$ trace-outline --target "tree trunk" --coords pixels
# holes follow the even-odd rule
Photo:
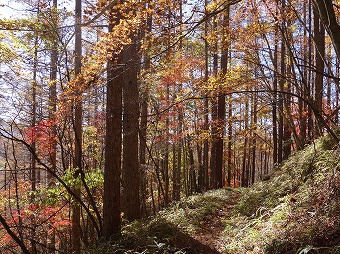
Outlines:
[[[211,101],[212,106],[211,107],[211,122],[212,120],[211,127],[212,144],[211,146],[210,167],[210,186],[213,190],[217,188],[217,178],[216,167],[217,167],[216,163],[217,153],[218,131],[218,101],[216,98],[212,98]],[[218,56],[217,52],[218,46],[216,41],[214,45],[213,66],[214,75],[217,75],[218,67]],[[213,23],[213,27],[214,31],[217,27],[217,24],[215,20]]]
[[[242,187],[248,187],[249,185],[249,174],[247,174],[248,170],[247,171],[248,165],[247,161],[248,145],[248,121],[249,105],[249,101],[248,96],[246,93],[245,104],[246,102],[244,115],[245,117],[244,121],[245,123],[245,128],[244,126],[245,131],[245,135],[243,147],[242,169],[241,184]]]
[[[207,138],[205,138],[203,142],[203,156],[202,160],[203,168],[202,167],[203,180],[201,188],[202,192],[209,189],[209,175],[208,171],[209,165],[209,143]],[[208,20],[203,24],[205,25],[204,30],[204,34],[205,38],[204,42],[205,56],[205,66],[204,81],[208,83],[209,73],[209,47],[207,38],[208,36]],[[204,111],[203,109],[204,117],[204,128],[205,134],[207,134],[209,130],[209,99],[205,97],[204,102]],[[205,0],[205,9],[208,4],[208,0]]]
[[[147,127],[148,115],[147,117],[148,111],[148,103],[149,91],[148,87],[144,87],[144,92],[141,97],[141,106],[140,129],[140,135],[139,139],[140,143],[139,148],[139,157],[141,169],[141,210],[142,216],[147,216],[146,201],[147,197],[146,196],[146,186],[147,176],[146,153]],[[147,74],[150,70],[150,61],[149,52],[145,52],[145,61],[144,70]],[[151,32],[152,20],[152,16],[151,14],[147,16],[146,23],[146,31],[148,34]]]
[[[337,21],[333,6],[333,2],[330,0],[313,0],[314,4],[319,15],[331,39],[336,52],[337,58],[340,59],[340,27]]]
[[[324,61],[325,55],[325,32],[323,24],[321,22],[320,18],[316,9],[314,7],[314,31],[315,53],[315,67],[316,69],[314,86],[315,90],[314,93],[315,107],[321,113],[323,109],[322,105],[323,93],[323,87],[324,69],[325,65]],[[315,125],[316,129],[315,131],[316,137],[322,136],[322,125],[316,120]]]
[[[233,168],[232,161],[232,144],[233,124],[232,118],[233,114],[232,109],[232,98],[231,94],[229,98],[228,109],[228,141],[227,166],[227,171],[228,169],[227,176],[227,180],[228,186],[231,186],[232,166]],[[234,177],[235,177],[235,172],[233,173]]]
[[[121,166],[122,132],[122,88],[123,81],[122,68],[115,64],[115,60],[118,64],[122,64],[122,54],[118,54],[117,59],[109,59],[107,65],[107,89],[106,112],[106,125],[105,148],[104,190],[103,201],[103,236],[105,240],[109,240],[119,235],[121,226],[120,205],[120,186]],[[108,31],[112,33],[114,25],[119,23],[120,15],[118,15],[114,20],[113,13],[110,17]]]
[[[284,142],[283,144],[284,128],[284,95],[281,93],[279,93],[278,98],[279,122],[278,120],[278,163],[282,163],[283,159],[283,150]],[[279,88],[280,92],[284,92],[285,74],[286,66],[285,56],[286,50],[286,46],[284,41],[285,35],[284,35],[286,27],[286,23],[284,19],[281,23],[281,35],[282,43],[281,41],[280,62],[280,71]],[[284,15],[285,9],[285,1],[283,0],[282,3],[282,12]]]
[[[277,114],[277,108],[278,98],[277,94],[278,88],[278,74],[277,76],[278,70],[278,38],[277,34],[279,29],[277,25],[275,39],[274,58],[273,57],[274,64],[273,62],[274,70],[273,91],[272,111],[272,115],[273,129],[272,127],[273,133],[273,162],[275,165],[278,161],[278,130],[277,125],[278,121]]]
[[[51,169],[55,174],[56,170],[56,159],[57,143],[55,137],[57,136],[55,123],[55,119],[54,115],[56,111],[57,107],[56,108],[57,102],[57,68],[58,54],[57,50],[58,46],[58,40],[57,31],[54,32],[57,33],[53,37],[53,47],[51,51],[50,82],[49,106],[49,119],[51,122],[51,129],[52,127],[51,133],[52,135],[51,140],[51,144],[49,156],[49,162],[51,166]],[[55,233],[53,228],[51,228],[52,233],[49,236],[48,253],[55,253]],[[57,0],[53,0],[53,18],[55,18],[57,13]],[[48,173],[48,186],[52,186],[54,183],[52,176]]]
[[[31,127],[33,131],[36,128],[37,120],[37,76],[38,54],[38,38],[36,35],[34,46],[33,72],[32,93],[32,116]],[[36,153],[36,142],[34,139],[31,145],[32,150],[31,159],[31,188],[32,192],[31,199],[31,204],[35,204],[35,194],[37,181],[37,177],[36,160],[34,155],[32,154]],[[36,237],[36,223],[34,220],[32,227],[31,234],[31,238],[34,240],[31,240],[31,250],[32,254],[38,253],[37,252]]]
[[[130,221],[141,218],[139,190],[140,190],[140,176],[138,156],[138,148],[139,108],[139,96],[137,78],[137,51],[135,38],[132,38],[133,43],[126,46],[123,52],[123,62],[127,68],[124,72],[123,77],[124,80],[123,93],[124,111],[123,116],[123,172],[122,176],[123,182],[123,195],[124,215],[126,219]]]
[[[253,93],[255,94],[252,94],[253,100],[252,99],[253,109],[253,116],[252,133],[253,131],[252,140],[252,164],[251,169],[252,167],[251,176],[251,183],[253,184],[255,183],[256,167],[256,139],[257,121],[257,104],[258,102],[257,97],[257,93]]]
[[[75,101],[74,112],[74,121],[75,143],[75,154],[73,166],[76,170],[75,175],[76,179],[82,171],[82,114],[83,116],[82,107],[82,103],[81,94],[77,94]],[[75,33],[75,77],[81,73],[81,58],[82,54],[81,29],[81,19],[82,9],[81,0],[75,0],[75,16],[76,20]],[[80,254],[81,246],[81,238],[80,221],[81,211],[80,207],[76,201],[72,207],[72,251],[76,254]],[[80,187],[75,187],[74,191],[76,195],[80,196]]]

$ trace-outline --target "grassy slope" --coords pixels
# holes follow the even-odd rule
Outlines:
[[[221,249],[225,253],[340,253],[340,148],[336,148],[327,138],[323,138],[305,149],[295,154],[271,175],[270,180],[255,184],[252,188],[228,189],[210,191],[202,195],[196,195],[173,205],[168,209],[161,212],[151,220],[135,222],[124,227],[122,239],[116,245],[102,246],[95,253],[146,253],[216,253],[195,239],[195,235],[201,234],[209,223],[213,220],[219,210],[226,209],[226,204],[232,204],[218,221],[221,225],[218,242],[222,243]]]
[[[257,183],[253,188],[243,190],[243,195],[235,208],[233,217],[225,223],[225,239],[228,243],[225,247],[225,253],[340,253],[340,148],[336,148],[327,138],[323,138],[305,149],[296,153],[280,168],[272,175],[270,180]]]

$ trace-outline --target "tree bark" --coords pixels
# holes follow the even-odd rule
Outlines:
[[[120,205],[120,187],[121,165],[122,133],[122,98],[123,80],[122,71],[118,64],[122,64],[122,53],[114,59],[109,59],[107,65],[107,88],[106,111],[106,126],[105,147],[104,184],[103,207],[103,236],[105,240],[110,240],[118,235],[119,235],[121,226]],[[109,22],[108,32],[112,32],[114,25],[119,23],[120,17],[119,13],[114,20],[112,13]],[[117,65],[115,64],[115,60],[117,60]]]
[[[76,94],[75,102],[74,107],[74,121],[75,143],[75,151],[73,167],[76,169],[75,178],[79,177],[82,171],[82,114],[83,116],[82,107],[82,103],[81,94]],[[81,29],[81,21],[82,7],[81,0],[75,0],[75,16],[76,20],[75,31],[75,77],[81,73],[81,58],[82,54]],[[76,201],[72,207],[72,252],[76,254],[80,254],[81,250],[81,228],[80,221],[81,211],[80,206]],[[77,186],[73,189],[76,195],[80,196],[80,188],[81,187]]]
[[[126,70],[124,70],[123,79],[123,101],[124,105],[123,122],[123,172],[122,176],[123,182],[123,197],[124,215],[126,219],[130,221],[141,218],[140,201],[139,193],[140,187],[140,174],[138,156],[138,139],[139,117],[139,95],[137,79],[137,56],[136,39],[132,38],[133,43],[126,46],[123,50],[123,60]]]
[[[313,0],[313,2],[326,29],[331,39],[336,52],[337,58],[340,59],[340,27],[338,23],[337,24],[337,20],[333,6],[332,0]]]
[[[323,87],[324,69],[325,65],[324,61],[325,55],[325,32],[323,24],[322,24],[317,10],[314,7],[314,31],[315,53],[315,65],[316,71],[315,76],[314,89],[315,87],[314,94],[315,106],[320,113],[323,109],[322,105],[324,103],[322,102],[323,98]],[[318,137],[322,136],[322,127],[318,120],[315,124],[316,129],[315,130],[315,136]]]

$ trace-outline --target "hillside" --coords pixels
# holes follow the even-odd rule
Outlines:
[[[100,253],[249,253],[340,253],[340,149],[324,137],[302,151],[296,153],[270,176],[269,180],[256,183],[252,188],[225,189],[210,191],[202,195],[196,195],[174,204],[168,209],[161,212],[154,218],[148,221],[141,221],[126,225],[123,231],[122,241],[113,246],[101,246]]]

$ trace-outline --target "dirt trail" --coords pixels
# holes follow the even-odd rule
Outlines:
[[[224,229],[225,229],[223,221],[227,219],[230,213],[236,204],[240,196],[239,192],[233,191],[235,192],[230,193],[230,198],[226,204],[220,209],[215,213],[215,215],[209,218],[201,223],[201,230],[192,236],[192,237],[200,242],[205,245],[217,251],[216,253],[223,253],[223,248],[224,244],[222,238]]]

